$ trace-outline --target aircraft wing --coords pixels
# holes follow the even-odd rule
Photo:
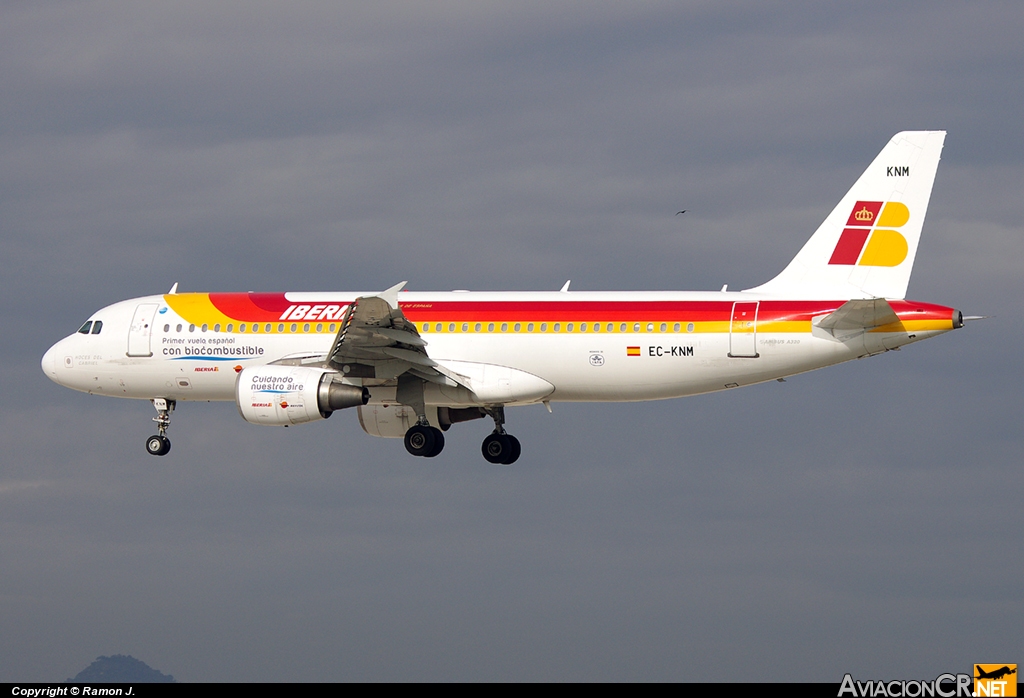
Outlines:
[[[421,338],[413,323],[406,318],[399,307],[398,294],[407,282],[402,282],[377,295],[358,297],[348,308],[342,319],[340,328],[327,358],[327,364],[349,377],[367,380],[388,381],[408,372],[425,380],[453,387],[459,385],[468,386],[461,376],[440,366],[430,358],[426,350],[427,342]]]

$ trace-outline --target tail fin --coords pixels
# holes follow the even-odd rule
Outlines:
[[[787,267],[774,279],[749,291],[783,295],[793,298],[810,297],[838,299],[871,298],[904,299],[912,269],[945,135],[945,131],[907,131],[894,136]]]

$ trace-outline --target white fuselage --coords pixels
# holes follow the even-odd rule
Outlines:
[[[546,395],[511,393],[505,404],[545,401],[637,401],[680,397],[767,381],[877,353],[953,329],[952,309],[899,300],[900,324],[838,337],[815,327],[815,321],[838,308],[843,300],[789,301],[753,293],[401,293],[400,305],[426,342],[429,357],[441,365],[504,367],[542,379],[553,387]],[[84,392],[125,398],[234,401],[237,371],[294,357],[327,355],[336,337],[336,313],[322,311],[310,321],[282,319],[297,308],[344,307],[360,294],[287,293],[276,296],[284,311],[268,310],[255,321],[234,308],[247,294],[175,294],[137,298],[110,305],[94,314],[89,323],[103,323],[98,334],[75,333],[51,346],[41,361],[45,374],[57,383]],[[351,379],[352,383],[369,387],[372,403],[395,402],[395,388],[371,379]],[[425,397],[430,404],[472,404],[430,385]],[[740,307],[751,310],[746,322],[737,313]],[[229,310],[214,310],[210,298]]]

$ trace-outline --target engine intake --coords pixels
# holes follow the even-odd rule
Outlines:
[[[236,381],[236,404],[244,420],[254,424],[277,426],[286,426],[329,418],[335,410],[364,405],[368,402],[370,395],[366,388],[343,383],[334,379],[340,374],[325,369],[293,366],[261,366],[246,368],[240,372]]]

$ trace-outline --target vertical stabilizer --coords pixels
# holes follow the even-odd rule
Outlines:
[[[832,299],[883,298],[901,299],[905,297],[945,136],[945,131],[906,131],[894,136],[787,267],[774,279],[749,291],[781,295],[793,298],[828,298]]]

